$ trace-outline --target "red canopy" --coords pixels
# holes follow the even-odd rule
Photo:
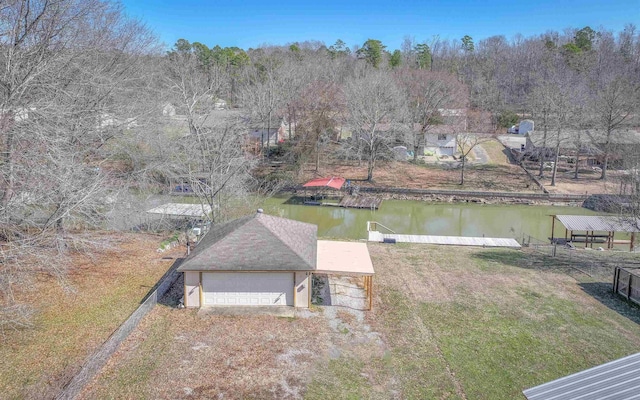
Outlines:
[[[339,190],[341,189],[345,182],[345,178],[335,177],[328,178],[317,178],[312,180],[308,182],[303,185],[305,187],[327,187]]]

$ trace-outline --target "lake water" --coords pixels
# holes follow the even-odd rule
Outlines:
[[[546,242],[550,235],[552,214],[567,214],[594,215],[595,213],[587,209],[576,207],[514,205],[485,205],[469,203],[448,203],[444,204],[418,201],[396,200],[385,200],[377,211],[321,206],[310,206],[288,203],[288,197],[276,197],[265,200],[263,207],[266,213],[318,225],[318,236],[323,237],[361,239],[366,238],[366,221],[376,221],[400,234],[423,234],[428,235],[506,237],[522,240],[523,236],[529,236]],[[564,228],[556,222],[556,235],[564,237]]]

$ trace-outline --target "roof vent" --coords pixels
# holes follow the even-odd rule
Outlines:
[[[264,213],[263,212],[263,210],[264,209],[261,208],[257,209],[257,213],[260,214]]]

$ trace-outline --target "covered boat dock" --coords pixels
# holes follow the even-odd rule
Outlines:
[[[640,219],[629,218],[616,216],[595,216],[573,215],[551,215],[552,219],[551,238],[550,236],[551,243],[555,244],[584,243],[584,248],[588,247],[593,248],[593,243],[599,243],[606,244],[608,249],[612,249],[615,244],[629,244],[630,251],[634,251],[634,245],[636,233],[640,231]],[[556,220],[562,224],[565,228],[565,234],[563,238],[554,236],[555,226]],[[630,234],[630,240],[614,240],[614,236],[617,232]]]
[[[331,206],[339,207],[377,210],[383,200],[377,198],[364,196],[358,196],[356,188],[351,186],[349,181],[344,178],[338,177],[326,177],[324,178],[316,178],[307,182],[302,186],[305,190],[305,198],[310,198],[304,201],[304,205]],[[340,202],[325,202],[321,199],[330,198],[336,198],[340,198]],[[347,182],[346,192],[341,191],[345,186]],[[312,190],[307,194],[306,190]]]

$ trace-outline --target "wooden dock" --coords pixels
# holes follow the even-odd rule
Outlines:
[[[377,210],[381,204],[382,200],[377,198],[362,196],[357,196],[345,195],[341,200],[338,206],[348,208],[368,209]]]
[[[474,246],[483,247],[496,247],[521,248],[521,245],[515,239],[509,238],[464,237],[460,236],[445,236],[423,235],[412,235],[389,233],[383,233],[376,231],[368,231],[368,241],[377,242],[383,242],[414,243],[445,245]]]

